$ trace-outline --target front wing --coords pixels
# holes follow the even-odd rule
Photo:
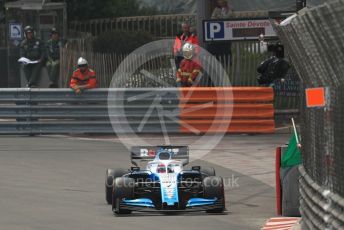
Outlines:
[[[160,212],[193,212],[210,210],[219,208],[223,208],[223,200],[221,199],[216,198],[212,199],[196,198],[192,198],[188,201],[185,210],[184,208],[182,209],[177,206],[169,206],[165,208],[157,209],[152,201],[152,200],[145,198],[141,198],[132,200],[127,199],[123,199],[119,204],[121,208],[133,211],[144,212],[155,212],[153,211]]]

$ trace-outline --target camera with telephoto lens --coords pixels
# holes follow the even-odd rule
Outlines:
[[[284,77],[287,73],[290,67],[290,65],[288,61],[284,59],[284,47],[282,44],[278,43],[270,43],[272,44],[268,44],[268,51],[273,53],[273,56],[269,58],[264,61],[258,66],[257,71],[260,74],[257,78],[258,84],[268,86],[274,82],[275,80],[284,78]]]

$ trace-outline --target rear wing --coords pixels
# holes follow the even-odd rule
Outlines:
[[[131,163],[136,166],[137,166],[141,163],[150,161],[154,160],[157,154],[162,151],[167,151],[172,152],[171,159],[177,160],[181,160],[183,163],[185,165],[189,163],[189,150],[188,146],[135,146],[131,148]]]

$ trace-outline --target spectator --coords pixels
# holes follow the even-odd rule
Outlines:
[[[26,80],[27,80],[27,87],[37,87],[39,82],[40,75],[42,67],[42,63],[45,57],[45,52],[43,43],[35,37],[35,33],[34,29],[30,26],[26,26],[24,29],[25,35],[25,39],[21,42],[20,51],[20,55],[21,59],[23,58],[27,59],[26,62],[23,62],[24,64],[23,68]]]
[[[227,1],[228,0],[216,0],[216,6],[214,10],[213,11],[211,18],[214,19],[224,19],[229,18],[229,17],[232,12],[232,10]]]
[[[277,43],[277,44],[268,45],[268,51],[273,52],[273,56],[269,58],[264,61],[258,66],[257,71],[260,74],[257,78],[258,84],[261,86],[270,86],[270,87],[274,86],[274,82],[279,79],[283,81],[290,67],[290,65],[288,61],[284,59],[284,46],[281,44]]]
[[[178,87],[186,87],[197,86],[200,80],[201,67],[196,59],[195,54],[195,47],[194,45],[190,43],[185,43],[182,49],[184,59],[181,61],[180,66],[177,72],[177,77],[176,81]]]
[[[178,71],[180,63],[184,58],[183,57],[182,49],[183,47],[186,43],[190,43],[198,46],[199,44],[198,39],[196,34],[191,32],[190,29],[190,24],[187,22],[183,22],[182,25],[182,33],[176,36],[176,37],[173,49],[175,60],[176,68]]]
[[[74,90],[76,94],[81,94],[82,91],[88,89],[96,88],[97,86],[96,74],[95,71],[89,68],[87,60],[81,57],[78,60],[78,69],[74,71],[70,82],[70,87]]]
[[[56,28],[52,28],[51,31],[51,39],[48,40],[46,45],[47,55],[47,62],[46,66],[47,66],[50,83],[49,87],[52,88],[58,88],[58,82],[60,70],[60,49],[64,44],[64,42],[60,39],[60,35]]]

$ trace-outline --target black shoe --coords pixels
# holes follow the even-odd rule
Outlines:
[[[58,88],[58,85],[53,83],[49,85],[49,88]]]

